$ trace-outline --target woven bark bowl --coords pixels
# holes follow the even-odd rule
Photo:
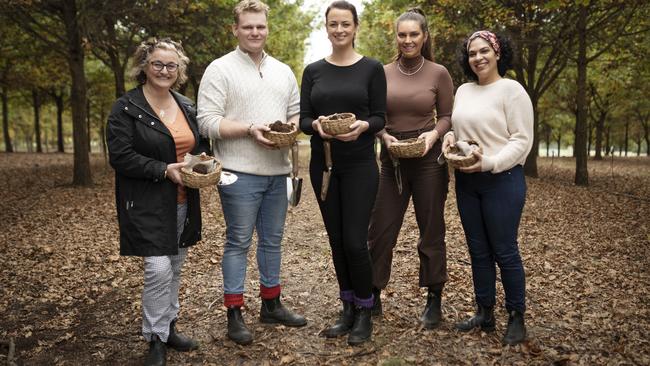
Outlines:
[[[263,137],[275,143],[277,147],[284,147],[291,146],[300,132],[295,124],[287,124],[293,128],[290,132],[285,132],[273,131],[273,124],[269,124],[269,126],[272,130],[270,131],[263,131]]]
[[[350,127],[356,120],[356,116],[352,113],[337,113],[327,116],[325,119],[321,121],[321,126],[324,132],[329,135],[335,135],[344,134],[350,132]]]
[[[209,158],[216,160],[216,166],[215,170],[206,174],[199,173],[194,171],[190,169],[182,168],[180,169],[180,173],[183,184],[188,187],[197,189],[215,185],[219,182],[221,175],[222,167],[221,163],[212,157]]]
[[[424,139],[418,138],[408,138],[410,139],[400,140],[392,143],[388,149],[391,154],[395,157],[400,158],[418,158],[422,156],[426,148],[426,143]]]
[[[452,147],[448,147],[444,152],[444,156],[448,164],[454,168],[468,167],[476,163],[478,159],[473,153],[467,156],[462,155],[462,152],[455,146]],[[471,140],[462,140],[470,145],[474,145],[478,147],[477,151],[482,154],[482,149],[477,141]]]

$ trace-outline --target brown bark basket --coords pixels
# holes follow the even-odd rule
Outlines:
[[[181,168],[180,172],[182,181],[185,186],[196,189],[205,187],[215,185],[219,182],[222,170],[222,166],[220,162],[216,160],[216,169],[210,173],[204,174],[192,171],[191,169]]]
[[[284,147],[291,146],[295,140],[300,131],[298,129],[294,124],[294,129],[290,132],[265,131],[263,131],[263,137],[275,143],[277,147]]]
[[[473,165],[479,159],[473,154],[466,156],[459,155],[460,151],[456,146],[452,146],[454,147],[449,147],[444,151],[444,155],[447,162],[452,168],[467,167]],[[478,152],[482,154],[482,149],[477,141],[471,140],[463,140],[470,145],[474,145],[478,146]]]
[[[424,152],[426,148],[426,143],[424,139],[416,138],[412,138],[408,139],[402,140],[392,143],[388,149],[391,154],[395,157],[400,158],[416,158],[421,157]]]
[[[321,121],[321,125],[324,132],[329,135],[335,135],[344,134],[350,132],[350,127],[356,120],[356,116],[352,113],[337,113],[328,116],[323,120]]]

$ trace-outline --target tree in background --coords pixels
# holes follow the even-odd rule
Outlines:
[[[575,5],[576,25],[574,33],[577,39],[577,44],[576,54],[574,58],[577,70],[576,87],[576,137],[575,146],[576,166],[574,182],[577,185],[587,186],[589,182],[587,164],[588,112],[587,108],[588,66],[612,48],[621,38],[635,34],[639,31],[638,25],[642,24],[637,10],[645,10],[639,14],[647,13],[647,4],[641,6],[642,2],[634,1],[590,1],[579,2]]]
[[[82,19],[84,12],[83,2],[75,0],[9,0],[4,10],[15,24],[31,35],[35,39],[61,55],[67,62],[71,80],[71,103],[73,126],[74,163],[73,170],[73,185],[87,186],[92,184],[89,155],[89,146],[86,116],[86,80],[84,70],[85,50],[84,40],[82,36]]]

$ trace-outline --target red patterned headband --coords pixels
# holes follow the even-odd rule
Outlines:
[[[467,45],[468,52],[471,41],[477,38],[481,38],[488,42],[491,46],[497,55],[500,55],[500,45],[498,40],[495,34],[489,31],[485,30],[480,31],[476,31],[468,38]]]

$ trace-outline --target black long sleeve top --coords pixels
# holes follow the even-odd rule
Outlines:
[[[379,61],[363,56],[358,62],[348,66],[336,66],[322,59],[307,66],[303,73],[301,88],[300,117],[300,129],[306,134],[311,135],[312,157],[323,155],[322,137],[312,128],[312,122],[320,116],[348,112],[354,113],[357,119],[369,122],[369,128],[360,135],[357,140],[350,142],[343,142],[332,138],[332,155],[334,163],[360,159],[374,159],[374,137],[376,133],[384,128],[386,111],[386,80],[383,66]]]

